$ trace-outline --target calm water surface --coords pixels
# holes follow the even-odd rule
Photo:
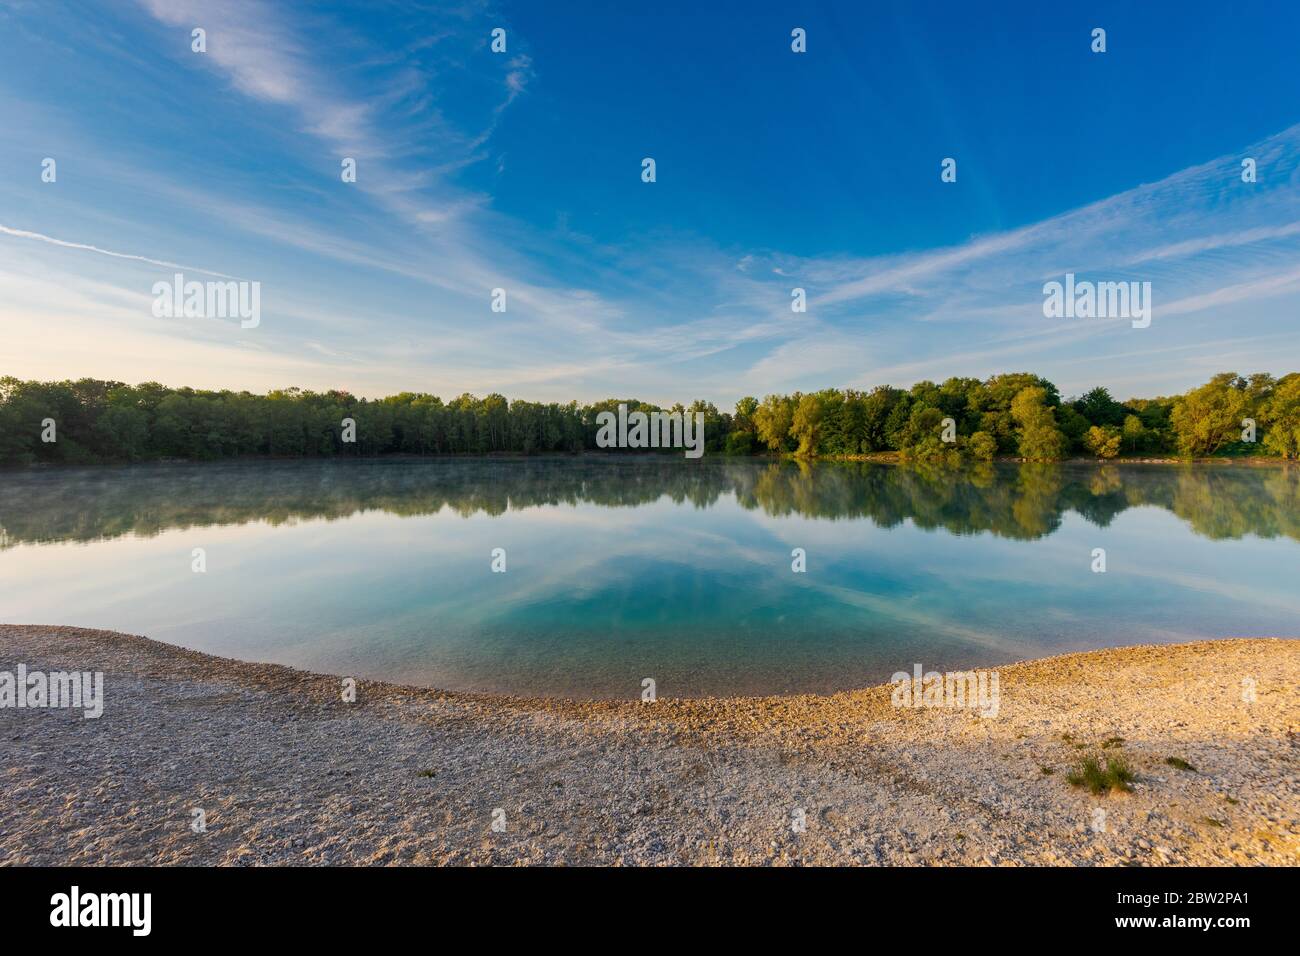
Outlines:
[[[654,677],[661,695],[826,691],[883,682],[898,670],[977,666],[1109,645],[1300,633],[1300,469],[1239,466],[990,466],[954,472],[879,464],[628,458],[241,463],[0,472],[0,622],[55,623],[122,630],[225,656],[453,689],[636,698],[643,677]],[[807,551],[807,573],[791,572],[793,548]],[[490,571],[494,548],[506,549],[507,573]],[[1105,548],[1108,572],[1092,573],[1093,549]],[[194,548],[206,551],[206,574],[191,571]]]

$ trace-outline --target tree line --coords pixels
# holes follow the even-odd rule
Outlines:
[[[920,461],[986,460],[1002,456],[1049,462],[1072,456],[1178,455],[1186,458],[1235,453],[1300,458],[1300,372],[1283,375],[1223,373],[1183,395],[1118,401],[1103,387],[1064,401],[1053,383],[1032,373],[1009,373],[981,379],[953,377],[939,384],[925,380],[905,389],[884,385],[868,390],[838,389],[741,399],[730,414],[703,400],[666,409],[631,399],[610,399],[592,404],[510,401],[496,392],[481,399],[467,393],[448,402],[428,393],[405,392],[380,399],[358,398],[344,391],[317,392],[292,388],[260,394],[85,379],[46,383],[0,377],[0,464],[123,462],[166,459],[211,460],[256,456],[296,457],[577,453],[597,449],[598,415],[623,403],[633,410],[705,414],[705,452],[738,455],[780,453],[803,457],[847,457],[889,452]]]
[[[907,390],[883,385],[869,391],[829,389],[813,393],[767,396],[760,404],[751,398],[740,402],[726,449],[742,452],[758,447],[803,457],[847,457],[891,450],[920,461],[987,460],[1000,456],[1048,462],[1080,454],[1108,460],[1122,455],[1177,455],[1190,458],[1224,454],[1270,455],[1293,459],[1300,456],[1300,372],[1277,379],[1267,374],[1244,375],[1223,373],[1182,395],[1117,401],[1104,386],[1095,388],[1078,397],[1063,401],[1054,383],[1028,372],[997,375],[984,379],[952,377],[939,384],[923,380]]]

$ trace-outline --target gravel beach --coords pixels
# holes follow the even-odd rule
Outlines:
[[[1132,865],[1295,865],[1300,862],[1300,640],[1252,639],[1110,649],[999,667],[1001,703],[996,718],[958,709],[893,707],[890,685],[828,696],[591,702],[464,695],[359,680],[354,703],[343,701],[340,678],[217,658],[135,636],[69,627],[0,625],[0,671],[103,671],[105,712],[96,720],[69,709],[0,709],[0,864],[117,864]],[[1132,791],[1095,795],[1067,781],[1084,757],[1122,755],[1136,775]]]

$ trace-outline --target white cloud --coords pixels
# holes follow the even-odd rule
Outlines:
[[[91,252],[105,256],[155,265],[165,268],[196,272],[228,279],[239,279],[237,277],[199,267],[185,266],[171,262],[133,254],[122,253],[108,250],[92,245],[58,239],[31,231],[16,229],[0,224],[0,233],[12,237],[37,241],[65,248]]]

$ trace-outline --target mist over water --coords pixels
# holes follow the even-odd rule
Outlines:
[[[163,465],[0,472],[0,621],[119,629],[219,655],[460,690],[635,698],[647,676],[663,696],[830,691],[886,681],[897,670],[982,666],[1094,647],[1232,636],[1295,635],[1300,613],[1300,469],[1279,466],[995,465],[952,471],[872,463],[797,463],[739,459],[612,455],[575,458],[389,460]],[[807,573],[791,572],[793,548],[807,551]],[[1106,574],[1091,571],[1095,548],[1106,549]],[[507,572],[490,570],[495,548],[506,550]],[[191,571],[194,548],[204,549],[207,573]]]

